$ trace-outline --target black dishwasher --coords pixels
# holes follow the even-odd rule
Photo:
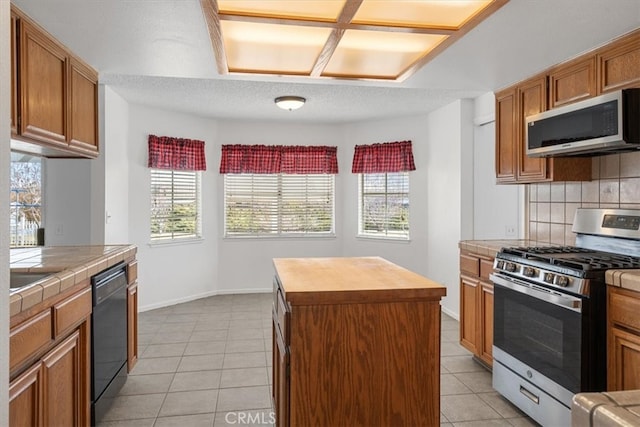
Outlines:
[[[120,263],[92,277],[91,281],[93,293],[92,334],[91,340],[92,348],[92,361],[91,368],[92,376],[91,409],[92,425],[97,425],[111,405],[115,396],[126,381],[127,371],[127,276],[125,263]]]

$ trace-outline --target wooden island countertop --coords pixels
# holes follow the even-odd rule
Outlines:
[[[403,301],[419,299],[439,299],[446,294],[446,287],[380,257],[331,257],[329,258],[276,258],[273,262],[287,302],[293,305],[312,303],[317,304],[329,304],[359,302],[380,302]]]

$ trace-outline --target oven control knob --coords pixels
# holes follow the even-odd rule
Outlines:
[[[523,275],[527,277],[533,277],[538,275],[537,270],[531,267],[524,267],[523,271]]]
[[[555,284],[562,287],[567,287],[569,284],[569,278],[565,276],[556,276]]]
[[[544,276],[544,282],[551,284],[553,284],[555,276],[553,273],[545,273]]]
[[[498,262],[497,260],[496,267],[498,269],[503,269],[504,267],[504,263],[505,265],[504,261],[500,260]]]
[[[506,263],[505,268],[508,272],[515,272],[517,269],[517,265],[514,263]]]

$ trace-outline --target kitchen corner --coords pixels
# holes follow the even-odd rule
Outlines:
[[[9,377],[9,397],[13,409],[10,413],[9,425],[94,425],[109,407],[113,394],[121,388],[137,359],[137,247],[133,245],[97,245],[17,248],[10,250],[10,273],[13,280],[10,290]]]

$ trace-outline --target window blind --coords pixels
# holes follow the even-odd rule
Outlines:
[[[225,174],[224,180],[225,202],[225,235],[229,237],[251,236],[256,237],[295,236],[325,236],[334,234],[334,174]]]
[[[170,240],[201,237],[201,206],[200,183],[200,173],[192,171],[178,171],[159,169],[151,169],[151,241]]]
[[[371,237],[384,237],[409,239],[409,176],[408,172],[392,173],[360,174],[360,196],[359,235]]]

